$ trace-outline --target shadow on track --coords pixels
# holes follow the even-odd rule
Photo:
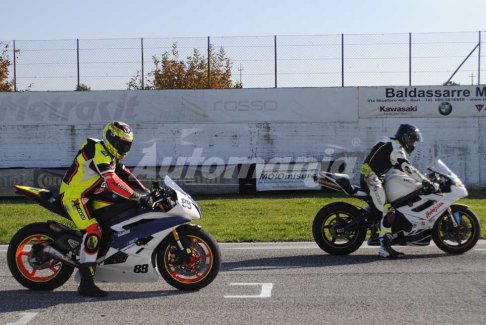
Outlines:
[[[51,307],[62,304],[74,304],[90,302],[96,303],[102,301],[117,301],[152,298],[156,297],[180,295],[190,293],[189,292],[174,290],[165,290],[142,292],[118,291],[111,291],[107,297],[101,298],[93,298],[83,297],[79,295],[74,291],[36,291],[25,289],[9,290],[0,292],[0,313],[7,312],[18,312],[27,311],[35,309],[42,309]]]
[[[265,270],[288,268],[310,268],[336,266],[362,264],[374,262],[397,262],[406,260],[408,261],[420,259],[447,257],[451,257],[451,255],[440,253],[433,253],[435,254],[411,255],[406,255],[399,259],[393,260],[383,259],[375,254],[371,255],[324,255],[320,254],[316,255],[303,255],[293,256],[271,257],[252,259],[234,262],[222,262],[220,272],[233,271],[240,269]]]

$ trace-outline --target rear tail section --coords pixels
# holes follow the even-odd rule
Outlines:
[[[50,190],[20,185],[15,185],[16,189],[17,189],[16,193],[23,195],[35,201],[42,206],[47,209],[51,211],[68,219],[70,219],[66,212],[64,210],[62,206],[62,202],[57,198],[53,194]]]

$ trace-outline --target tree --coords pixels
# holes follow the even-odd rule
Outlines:
[[[192,56],[187,57],[185,62],[179,59],[179,53],[177,47],[177,43],[173,43],[171,50],[163,53],[161,57],[153,56],[153,60],[155,67],[148,75],[144,84],[144,89],[199,89],[208,88],[208,61],[206,57],[200,53],[198,49],[194,48]],[[234,82],[231,78],[231,70],[233,63],[227,56],[222,46],[217,53],[211,45],[209,51],[210,73],[210,83],[209,88],[217,89],[226,88],[242,88],[241,82]],[[138,70],[136,76],[132,77],[128,83],[128,89],[142,89],[140,72]]]
[[[9,80],[9,67],[11,64],[10,60],[9,60],[7,52],[9,47],[6,43],[1,50],[0,55],[0,91],[5,92],[13,91],[14,89],[13,85],[13,81]],[[2,46],[1,42],[0,44],[0,48]]]
[[[75,91],[90,91],[91,89],[88,85],[81,83],[78,86],[77,84]]]
[[[459,86],[460,84],[461,83],[457,83],[453,81],[446,81],[448,82],[444,82],[443,85],[444,86]]]

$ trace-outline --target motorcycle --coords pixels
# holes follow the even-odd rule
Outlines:
[[[102,195],[92,198],[94,214],[103,232],[97,260],[97,269],[94,280],[98,282],[154,282],[159,280],[159,274],[170,285],[181,290],[198,290],[210,284],[218,274],[221,261],[219,248],[213,237],[197,225],[189,224],[190,220],[201,219],[201,211],[197,203],[167,175],[161,185],[155,182],[151,193],[154,203],[151,208],[142,208],[130,201],[122,199],[111,193],[104,193],[113,198],[112,202]],[[19,230],[12,238],[7,251],[8,266],[15,279],[24,287],[35,290],[52,290],[64,284],[79,265],[79,251],[84,233],[54,221],[29,224]],[[59,199],[48,190],[16,185],[17,192],[34,200],[44,207],[57,214],[70,219],[65,212]],[[74,279],[79,282],[79,271]]]
[[[428,182],[421,183],[416,181],[404,173],[395,171],[387,174],[384,181],[384,186],[388,201],[395,209],[395,221],[392,227],[393,236],[392,245],[426,246],[430,244],[431,239],[443,251],[452,254],[462,254],[474,247],[480,237],[480,224],[475,213],[468,206],[454,203],[468,195],[468,191],[460,179],[440,160],[436,160],[429,169],[428,177],[431,181],[439,184],[439,191],[435,192]],[[318,212],[313,222],[313,238],[320,248],[329,254],[338,255],[350,254],[358,249],[364,243],[369,228],[372,237],[367,241],[369,245],[379,245],[378,232],[382,215],[373,204],[372,200],[365,190],[357,186],[351,185],[348,174],[322,172],[314,178],[321,186],[336,190],[363,201],[368,205],[364,208],[343,202],[335,202],[325,206]]]

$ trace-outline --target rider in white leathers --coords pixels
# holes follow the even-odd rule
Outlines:
[[[390,257],[394,258],[403,256],[405,254],[395,251],[391,246],[391,242],[393,238],[391,227],[395,221],[395,215],[394,210],[390,203],[386,201],[386,195],[382,183],[384,175],[392,168],[397,169],[405,173],[418,182],[425,183],[437,190],[438,184],[432,183],[414,167],[409,162],[407,156],[414,150],[416,143],[422,141],[422,136],[418,128],[412,125],[406,124],[401,124],[394,137],[390,138],[384,138],[374,146],[362,165],[361,174],[361,186],[368,190],[374,205],[383,215],[379,231],[380,245],[379,256],[386,258]]]

